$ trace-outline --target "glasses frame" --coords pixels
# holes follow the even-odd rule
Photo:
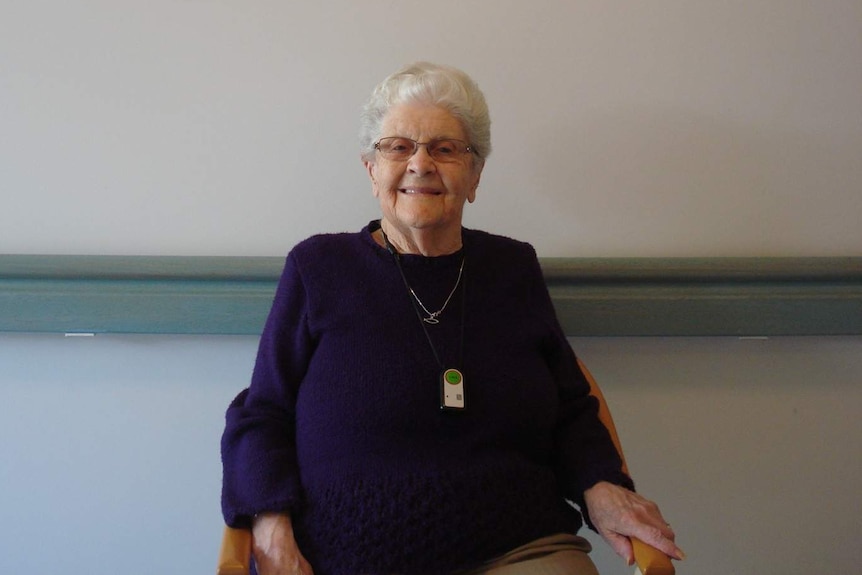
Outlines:
[[[391,161],[406,161],[413,157],[418,151],[420,146],[425,146],[429,156],[435,161],[446,163],[457,161],[455,155],[449,156],[437,157],[431,151],[430,146],[441,141],[456,142],[464,146],[464,151],[454,153],[467,154],[476,154],[474,147],[465,141],[455,138],[435,138],[425,142],[419,142],[410,138],[399,136],[389,136],[378,139],[374,144],[375,151],[380,152],[383,157]],[[388,152],[384,152],[380,147],[380,143],[385,140],[402,140],[413,143],[413,149],[408,155],[403,158],[392,158],[386,156]]]

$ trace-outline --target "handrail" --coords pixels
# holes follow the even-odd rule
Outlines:
[[[862,335],[862,257],[825,257],[821,258],[543,258],[539,259],[564,331],[571,336],[701,336]],[[283,263],[282,257],[0,255],[0,332],[208,334],[260,334]]]

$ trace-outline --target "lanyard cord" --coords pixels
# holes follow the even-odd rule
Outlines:
[[[428,330],[420,309],[417,303],[415,293],[410,286],[403,269],[400,260],[400,254],[390,241],[387,235],[381,225],[380,230],[382,234],[386,248],[392,254],[407,291],[410,296],[410,300],[431,349],[433,355],[437,363],[441,370],[446,369],[442,362]],[[459,364],[463,365],[464,338],[464,334],[466,307],[466,280],[464,280],[461,287],[462,295],[460,335],[459,354]],[[464,272],[466,256],[462,255],[461,269],[459,273],[459,280]]]

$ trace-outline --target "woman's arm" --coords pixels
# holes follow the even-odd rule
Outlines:
[[[598,417],[599,400],[591,394],[590,383],[583,372],[560,324],[537,257],[532,251],[528,301],[531,315],[543,324],[542,355],[548,370],[556,383],[559,403],[555,420],[553,464],[563,490],[564,497],[575,503],[586,513],[583,492],[602,481],[634,489],[631,479],[624,471],[623,463],[607,429]],[[589,523],[589,516],[584,512],[585,518]]]
[[[296,396],[316,344],[307,327],[308,297],[296,259],[290,255],[287,260],[261,339],[250,386],[236,397],[227,410],[225,428],[221,442],[223,470],[222,508],[226,523],[233,527],[248,527],[256,514],[267,511],[289,513],[302,499],[295,440],[295,418]]]

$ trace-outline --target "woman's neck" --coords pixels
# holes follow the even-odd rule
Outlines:
[[[388,221],[381,219],[381,229],[375,233],[375,239],[381,246],[386,247],[383,236],[384,232],[386,237],[396,250],[402,254],[412,254],[430,257],[449,255],[459,251],[462,247],[461,229],[449,231],[434,228],[420,229],[390,225]]]

